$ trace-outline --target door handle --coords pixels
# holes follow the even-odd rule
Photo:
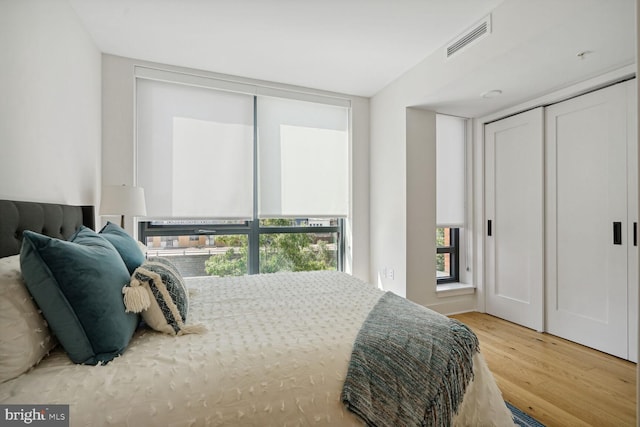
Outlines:
[[[636,246],[637,246],[637,222],[634,222],[633,227],[633,245]]]
[[[492,236],[492,220],[488,220],[487,229],[488,236]]]
[[[621,245],[622,243],[622,223],[620,222],[613,222],[613,244],[616,245]]]

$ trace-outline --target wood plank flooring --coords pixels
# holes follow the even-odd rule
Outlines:
[[[549,427],[584,426],[636,426],[636,364],[597,351],[551,335],[537,332],[486,314],[474,312],[451,316],[468,325],[478,336],[482,353],[502,392],[504,399]]]

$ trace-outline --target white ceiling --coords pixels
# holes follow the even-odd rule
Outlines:
[[[485,15],[503,0],[68,0],[98,46],[105,53],[210,71],[355,95],[371,96]]]
[[[371,97],[426,58],[436,77],[415,105],[429,105],[442,112],[472,117],[522,102],[535,96],[635,62],[634,0],[266,0],[68,0],[99,48],[105,53],[233,75],[367,97]],[[446,64],[441,57],[443,46],[492,11],[500,18],[502,35],[472,51],[465,58]],[[502,89],[503,97],[484,101],[478,94],[491,89]],[[584,60],[577,60],[576,53],[585,50],[592,51]]]

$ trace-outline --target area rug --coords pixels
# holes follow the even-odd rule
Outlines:
[[[514,423],[519,426],[524,427],[545,427],[544,425],[532,417],[528,415],[509,403],[505,401],[507,406],[513,414]]]

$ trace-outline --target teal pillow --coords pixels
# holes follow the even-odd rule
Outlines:
[[[127,268],[119,254],[112,244],[89,228],[81,227],[67,242],[25,230],[20,257],[22,274],[27,288],[40,308],[51,329],[73,362],[93,365],[110,361],[125,350],[138,324],[138,315],[125,311],[121,288],[131,280]]]
[[[130,275],[145,261],[145,256],[142,252],[137,242],[124,230],[119,226],[108,221],[107,224],[99,231],[100,235],[109,241],[116,249],[125,263]]]

